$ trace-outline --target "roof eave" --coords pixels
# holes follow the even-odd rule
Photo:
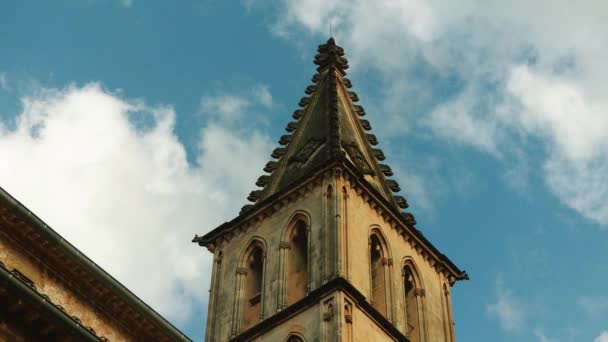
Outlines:
[[[85,268],[91,271],[94,275],[100,279],[100,283],[105,285],[112,291],[118,294],[121,298],[125,299],[128,304],[147,316],[161,329],[169,334],[171,338],[184,341],[192,341],[190,339],[128,289],[65,239],[43,221],[20,202],[0,186],[0,202],[4,202],[11,206],[21,217],[24,220],[30,223],[33,227],[37,227],[40,234],[46,238],[49,242],[57,245],[72,258],[83,264]]]

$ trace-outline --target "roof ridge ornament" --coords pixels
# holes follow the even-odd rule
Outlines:
[[[349,68],[347,59],[343,57],[344,55],[344,49],[336,44],[334,38],[330,37],[326,44],[318,45],[318,53],[314,59],[314,63],[319,66],[316,70],[320,72],[330,67],[334,67],[339,70],[343,77],[346,73],[345,70]]]

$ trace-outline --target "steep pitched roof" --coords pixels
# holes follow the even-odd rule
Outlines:
[[[279,144],[284,146],[276,148],[271,155],[277,161],[270,161],[264,169],[268,174],[262,175],[255,184],[263,189],[251,192],[248,198],[251,202],[259,202],[284,189],[318,167],[334,160],[348,159],[375,189],[397,208],[408,208],[407,202],[404,197],[393,195],[401,190],[396,181],[386,178],[392,175],[391,167],[379,162],[385,159],[383,151],[373,147],[378,144],[376,136],[366,132],[372,129],[369,121],[361,118],[366,114],[363,107],[355,104],[359,99],[356,93],[348,90],[353,86],[349,79],[345,78],[349,63],[344,57],[344,50],[335,44],[334,38],[330,38],[327,43],[319,46],[314,62],[318,66],[317,72],[312,78],[313,84],[307,87],[305,92],[307,96],[302,98],[299,103],[302,108],[295,111],[292,116],[296,121],[288,123],[286,129],[290,134],[281,136]],[[411,224],[415,223],[412,214],[404,214]],[[244,206],[242,212],[247,211],[252,205]]]

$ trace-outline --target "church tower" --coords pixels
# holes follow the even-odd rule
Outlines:
[[[400,191],[399,184],[388,177],[393,175],[390,167],[382,162],[385,158],[383,151],[374,147],[378,142],[375,135],[367,133],[371,128],[356,94],[350,90],[351,82],[345,77],[348,64],[342,48],[331,39],[319,47],[314,62],[318,67],[312,81],[287,127],[288,134],[281,137],[270,161],[256,183],[261,189],[252,192],[247,199],[254,203],[244,206],[238,217],[193,240],[214,254],[205,341],[215,342],[236,341],[307,342],[316,341],[341,342],[372,341],[455,342],[450,293],[451,286],[458,280],[468,279],[467,273],[461,270],[431,244],[417,228],[412,213],[402,212],[408,205],[404,197],[394,194]]]

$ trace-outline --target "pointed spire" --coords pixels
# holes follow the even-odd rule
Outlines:
[[[306,96],[302,97],[298,104],[301,108],[294,111],[292,115],[295,121],[289,122],[285,129],[289,134],[280,137],[279,144],[283,147],[277,147],[271,155],[276,161],[269,162],[263,170],[269,174],[260,176],[255,184],[262,189],[252,191],[248,197],[250,201],[256,203],[265,199],[294,183],[317,168],[333,162],[349,162],[389,202],[396,208],[408,208],[408,203],[404,197],[394,194],[401,191],[399,184],[394,180],[387,178],[394,174],[388,165],[379,163],[385,159],[384,152],[380,149],[372,147],[378,144],[377,136],[369,132],[373,128],[369,121],[361,118],[366,114],[363,106],[354,104],[359,101],[359,96],[352,90],[352,82],[345,77],[349,62],[344,57],[344,49],[338,46],[332,37],[325,44],[319,45],[314,61],[317,66],[317,72],[312,78],[313,84],[306,87],[304,92]],[[415,222],[412,215],[408,213],[405,217],[412,226]],[[242,213],[252,208],[251,204],[242,208]]]

